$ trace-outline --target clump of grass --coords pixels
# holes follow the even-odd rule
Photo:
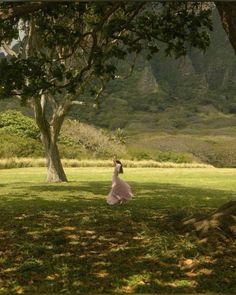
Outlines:
[[[46,160],[43,158],[22,158],[12,157],[14,158],[10,158],[0,159],[0,169],[20,168],[27,167],[45,167],[46,165]]]
[[[214,166],[202,163],[183,163],[161,162],[150,160],[133,161],[131,160],[124,160],[123,163],[125,167],[134,168],[149,168],[147,167],[154,168],[209,168]],[[45,158],[19,158],[15,157],[13,158],[0,159],[0,169],[20,168],[27,167],[46,167],[46,162]],[[91,160],[87,159],[83,160],[71,159],[62,159],[62,163],[64,167],[112,167],[113,163],[112,160]]]
[[[135,161],[128,160],[124,161],[124,166],[132,168],[132,167],[136,168],[140,167],[141,168],[181,168],[209,168],[214,166],[202,163],[182,163],[164,162],[160,162],[152,160],[147,160]]]

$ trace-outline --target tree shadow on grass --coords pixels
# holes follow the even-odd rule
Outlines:
[[[183,217],[187,217],[194,212],[216,207],[234,196],[232,192],[226,191],[198,189],[175,185],[150,183],[141,184],[130,183],[135,190],[135,196],[133,200],[121,206],[109,207],[105,202],[105,197],[109,190],[110,182],[82,182],[63,185],[30,185],[26,188],[20,187],[14,190],[14,196],[0,199],[1,213],[0,259],[2,266],[0,273],[2,288],[8,294],[20,286],[30,294],[39,293],[47,293],[66,292],[70,294],[83,293],[133,292],[140,293],[179,293],[212,292],[233,292],[235,286],[232,257],[233,245],[229,243],[228,248],[219,246],[198,244],[197,238],[193,233],[186,237],[177,225]]]

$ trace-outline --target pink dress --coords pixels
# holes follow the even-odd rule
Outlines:
[[[126,182],[119,178],[118,173],[119,175],[120,164],[116,164],[113,174],[112,181],[112,188],[108,196],[107,197],[107,203],[110,205],[114,205],[118,203],[125,202],[132,198],[133,195],[130,187]]]

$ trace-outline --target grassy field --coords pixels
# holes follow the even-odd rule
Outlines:
[[[106,205],[105,198],[110,188],[112,168],[93,168],[67,168],[66,171],[70,182],[65,184],[45,184],[45,168],[29,168],[0,170],[0,294],[46,294],[60,293],[64,294],[97,293],[200,293],[213,292],[232,293],[236,291],[235,266],[234,256],[235,246],[232,240],[222,242],[202,244],[194,233],[186,234],[180,225],[183,218],[190,217],[194,214],[202,214],[210,212],[227,201],[235,199],[236,187],[236,169],[176,169],[128,168],[122,177],[131,184],[135,197],[129,203],[113,207]]]

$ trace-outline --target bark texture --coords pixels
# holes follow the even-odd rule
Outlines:
[[[218,1],[220,2],[215,2],[215,3],[220,15],[222,24],[224,29],[229,37],[230,42],[236,54],[236,2],[232,1],[233,2]]]
[[[45,110],[46,106],[46,100],[44,95],[42,95],[40,100],[36,98],[33,101],[34,111],[36,122],[40,130],[41,134],[41,140],[43,144],[47,161],[47,182],[66,182],[67,178],[65,173],[61,162],[58,148],[57,143],[58,138],[65,115],[63,110],[59,108],[54,113],[50,124],[47,119]]]
[[[210,215],[203,217],[195,217],[184,221],[183,223],[185,228],[189,231],[193,230],[197,232],[200,238],[206,238],[206,241],[213,238],[220,237],[236,238],[236,201],[231,201],[223,205]]]

